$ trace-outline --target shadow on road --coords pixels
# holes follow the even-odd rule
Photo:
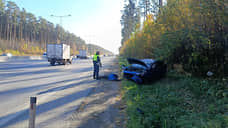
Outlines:
[[[94,87],[91,87],[84,90],[70,94],[65,96],[43,104],[38,105],[37,108],[37,113],[36,111],[37,116],[48,111],[52,110],[65,105],[66,104],[67,104],[80,99],[81,98],[86,97],[89,93]],[[9,118],[15,115],[15,114],[19,114],[19,115],[8,122],[7,121],[4,125],[0,126],[1,128],[5,128],[11,125],[13,125],[22,121],[27,120],[28,120],[29,116],[29,109],[24,109],[26,110],[21,110],[21,111],[6,115],[7,116],[0,117],[0,122],[4,120],[8,120],[6,119]],[[95,82],[94,80],[93,82]]]
[[[38,85],[34,85],[29,87],[20,88],[4,91],[0,91],[0,95],[17,95],[21,93],[31,92],[36,91],[43,88],[43,87],[47,87],[49,86],[58,84],[68,82],[76,81],[82,79],[90,77],[88,76],[83,76],[85,77],[80,77],[72,79],[64,80],[59,81],[45,84]],[[69,85],[58,87],[55,89],[59,88],[62,88],[62,90],[65,89],[76,86],[81,84],[83,82],[78,82],[80,83],[73,83]],[[38,93],[38,95],[49,92],[53,91],[55,91],[51,89],[49,90]],[[86,82],[88,82],[87,80]],[[59,90],[60,92],[60,89]]]
[[[38,80],[52,77],[62,76],[62,74],[57,74],[59,75],[49,75],[41,77],[37,77],[26,79],[17,80],[4,82],[0,82],[0,86],[2,84],[8,84],[12,83],[23,82],[33,80],[35,80],[40,81]]]
[[[28,65],[20,64],[6,64],[6,66],[5,67],[1,67],[0,70],[11,70],[24,69],[33,68],[31,69],[40,68],[47,67],[50,65],[46,64],[26,64]]]
[[[68,85],[57,87],[49,89],[48,90],[37,93],[37,95],[41,95],[47,93],[53,92],[60,91],[70,88],[71,88],[78,85],[85,84],[85,83],[89,84],[95,81],[89,80],[91,81],[86,80],[85,81],[81,81],[77,83],[73,83]],[[77,78],[77,81],[79,79],[88,78],[88,76],[84,77]],[[69,81],[65,81],[63,82],[67,82]],[[76,80],[75,78],[74,80]]]
[[[16,72],[4,74],[3,76],[8,78],[17,76],[30,75],[38,74],[42,75],[40,74],[54,73],[59,72],[59,69],[43,69],[45,70],[31,71],[26,72],[22,72],[14,73]]]

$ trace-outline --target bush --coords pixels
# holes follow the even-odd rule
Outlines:
[[[157,15],[156,20],[154,20],[152,15],[148,15],[147,19],[143,24],[142,30],[138,30],[133,34],[132,34],[131,38],[124,43],[120,51],[120,54],[127,57],[144,58],[149,58],[162,59],[168,63],[169,67],[172,67],[173,64],[182,64],[185,71],[186,71],[198,76],[205,76],[208,71],[210,71],[214,73],[216,77],[223,76],[228,74],[228,65],[227,67],[228,59],[228,48],[227,35],[228,31],[227,16],[227,11],[225,11],[224,2],[211,0],[205,1],[183,0],[169,0],[168,4],[162,8],[161,12]]]
[[[156,58],[158,58],[166,60],[168,64],[172,65],[175,64],[182,64],[185,71],[190,72],[196,75],[206,75],[207,71],[211,71],[218,74],[224,73],[224,63],[228,63],[224,60],[224,52],[221,43],[211,43],[209,38],[204,34],[202,32],[196,31],[190,31],[185,29],[175,32],[166,33],[162,35],[161,42],[162,42],[158,49],[155,49],[154,53],[156,56]]]

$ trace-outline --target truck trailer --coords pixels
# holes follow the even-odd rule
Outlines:
[[[87,59],[87,51],[85,50],[79,50],[79,55],[78,53],[77,58],[83,59]]]
[[[70,63],[71,65],[72,61],[72,57],[70,55],[70,46],[66,44],[47,44],[47,58],[49,63],[50,61],[50,64],[54,66],[55,64],[56,63],[66,65],[68,63]]]

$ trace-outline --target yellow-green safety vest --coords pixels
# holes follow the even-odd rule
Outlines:
[[[100,56],[95,54],[94,53],[93,60],[93,61],[97,61],[97,58]]]

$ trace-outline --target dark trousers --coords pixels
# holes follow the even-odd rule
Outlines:
[[[99,77],[99,64],[95,62],[92,64],[94,64],[94,68],[93,77],[94,79],[98,79]]]

